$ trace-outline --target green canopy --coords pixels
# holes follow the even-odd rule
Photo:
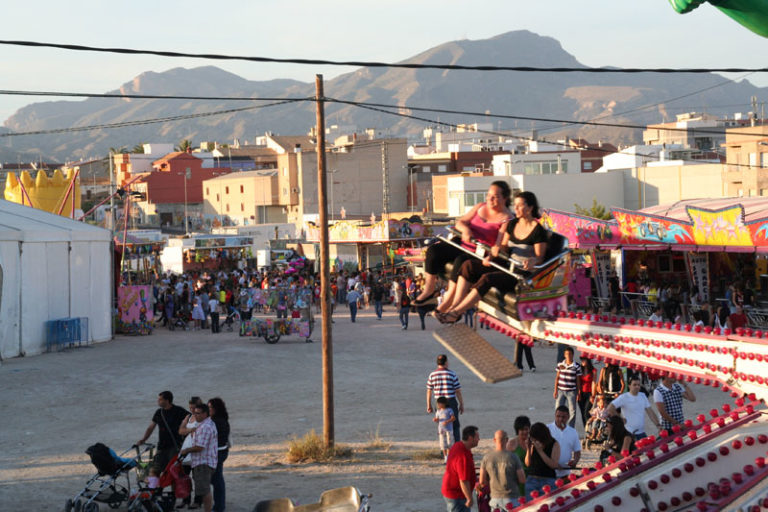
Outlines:
[[[768,37],[768,2],[765,0],[708,0],[708,2],[742,25],[754,32],[764,37]],[[674,9],[679,13],[686,13],[695,9],[707,0],[669,0]]]

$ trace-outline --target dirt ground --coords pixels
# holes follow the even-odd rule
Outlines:
[[[351,324],[345,309],[336,313],[333,333],[336,442],[354,449],[351,458],[331,464],[290,464],[286,461],[287,441],[315,429],[322,434],[321,345],[317,328],[311,345],[296,337],[285,337],[276,345],[266,345],[261,338],[242,338],[230,331],[214,335],[207,331],[170,331],[160,328],[147,337],[119,337],[110,343],[1,362],[0,373],[3,418],[0,433],[0,509],[5,510],[59,511],[67,498],[76,494],[95,471],[83,450],[100,440],[120,453],[143,435],[156,406],[157,393],[169,388],[182,406],[191,395],[223,397],[230,413],[234,446],[225,465],[228,512],[250,512],[259,500],[287,496],[301,503],[316,502],[323,490],[350,485],[372,495],[372,509],[393,512],[444,511],[440,490],[443,462],[419,457],[420,452],[437,449],[436,429],[425,409],[425,380],[443,347],[431,336],[437,322],[428,317],[426,331],[419,330],[418,316],[412,313],[409,331],[401,330],[395,312],[388,307],[383,321],[377,321],[371,309],[360,312],[357,323]],[[491,448],[490,438],[499,427],[512,432],[513,418],[524,413],[534,421],[550,422],[553,418],[552,390],[556,349],[537,345],[534,351],[538,371],[508,382],[492,385],[483,383],[455,359],[450,359],[461,380],[466,408],[461,425],[477,424],[483,440],[475,451],[476,462]],[[721,405],[728,397],[718,390],[693,386],[699,400],[685,406],[688,417]],[[501,352],[511,358],[515,349],[509,339],[493,331],[481,331]],[[584,453],[588,463],[595,455]]]

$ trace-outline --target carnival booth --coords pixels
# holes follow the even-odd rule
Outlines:
[[[242,269],[249,265],[255,266],[255,249],[253,243],[253,237],[247,236],[225,235],[197,235],[189,238],[178,238],[169,240],[160,257],[164,271],[168,271],[179,274],[189,271],[210,271]]]
[[[617,303],[611,292],[610,279],[617,279],[622,289],[620,304],[632,306],[632,312],[637,316],[649,316],[657,301],[632,289],[634,284],[645,283],[661,285],[665,283],[680,283],[688,299],[682,310],[683,320],[690,321],[692,313],[704,303],[724,303],[727,290],[730,285],[742,286],[754,294],[753,309],[747,312],[753,327],[768,327],[768,309],[760,299],[768,292],[765,288],[768,271],[768,197],[690,200],[633,211],[612,208],[613,221],[605,221],[554,210],[546,210],[543,221],[550,228],[569,237],[571,247],[585,255],[590,265],[594,288],[591,305],[606,312]]]
[[[0,199],[0,280],[3,284],[0,299],[0,354],[3,358],[37,354],[46,350],[48,339],[47,322],[56,320],[74,322],[80,327],[77,342],[101,342],[111,339],[112,268],[110,231]]]
[[[165,244],[161,237],[141,232],[122,231],[115,236],[115,266],[118,270],[116,294],[117,306],[116,333],[133,335],[147,335],[152,333],[154,314],[152,303],[154,280],[161,270],[159,256]]]
[[[364,223],[357,221],[338,221],[329,226],[329,241],[331,248],[334,270],[351,269],[381,268],[394,265],[408,257],[420,254],[422,243],[433,236],[433,227],[415,219],[385,220],[372,223]],[[306,223],[307,242],[319,243],[319,229],[313,223]]]

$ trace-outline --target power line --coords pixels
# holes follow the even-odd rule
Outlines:
[[[306,65],[316,65],[426,69],[481,71],[555,72],[560,73],[580,72],[589,73],[658,73],[666,74],[687,73],[701,74],[706,73],[745,73],[768,72],[768,68],[629,68],[607,67],[545,67],[523,66],[497,66],[487,65],[473,66],[453,64],[393,63],[370,61],[341,61],[321,59],[287,58],[278,58],[255,56],[245,56],[218,54],[194,53],[126,48],[116,48],[17,40],[0,40],[0,44],[16,46],[31,47],[53,48],[74,51],[82,51],[136,55],[150,55],[174,58],[191,58],[211,60],[228,60],[269,63],[282,63]]]
[[[102,129],[120,128],[132,126],[137,126],[164,122],[175,121],[220,115],[258,109],[286,104],[305,100],[286,100],[269,104],[216,111],[159,118],[130,121],[115,123],[64,128],[23,132],[16,132],[0,133],[0,137],[8,137],[34,135],[41,135],[87,131]]]
[[[188,100],[232,101],[297,101],[314,100],[314,97],[289,98],[283,97],[243,97],[221,96],[200,96],[166,95],[130,94],[114,93],[95,93],[73,92],[47,91],[0,90],[0,95],[35,96],[70,97],[97,98],[140,99]]]

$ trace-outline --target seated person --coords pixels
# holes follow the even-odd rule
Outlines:
[[[748,322],[748,319],[746,315],[743,311],[743,306],[735,306],[733,314],[732,312],[728,318],[728,320],[731,329],[735,331],[736,329],[746,327]]]
[[[604,395],[598,394],[595,398],[595,403],[590,412],[590,417],[585,426],[585,432],[587,440],[592,442],[600,440],[603,438],[603,428],[608,417],[606,400]]]
[[[489,188],[486,198],[486,202],[476,205],[467,213],[458,219],[455,227],[461,234],[461,245],[471,250],[475,249],[474,239],[492,245],[497,243],[500,230],[512,215],[509,209],[511,190],[508,184],[504,181],[494,181]],[[465,260],[473,259],[471,255],[447,243],[439,242],[427,248],[424,265],[426,276],[423,289],[419,296],[413,301],[413,305],[417,307],[435,303],[439,292],[436,287],[437,281],[437,274],[443,270],[448,263],[453,263],[447,290],[444,301],[438,307],[438,311],[447,311],[446,307],[451,305],[461,265]]]
[[[447,297],[436,316],[443,323],[456,323],[466,311],[476,305],[492,286],[503,291],[514,291],[518,279],[504,271],[500,271],[490,266],[490,258],[499,256],[500,249],[510,247],[511,258],[518,261],[523,270],[530,271],[543,260],[547,244],[547,234],[545,228],[537,221],[540,217],[538,201],[532,192],[520,192],[515,195],[514,202],[515,219],[508,222],[503,228],[503,237],[491,248],[491,255],[482,260],[475,258],[466,261],[462,264],[460,285],[457,284],[455,295],[451,301]]]
[[[605,432],[607,439],[603,450],[600,456],[601,462],[605,463],[609,456],[613,455],[618,459],[623,458],[622,452],[627,452],[631,453],[635,449],[633,436],[625,427],[623,418],[619,416],[611,416],[606,423],[605,428]]]

